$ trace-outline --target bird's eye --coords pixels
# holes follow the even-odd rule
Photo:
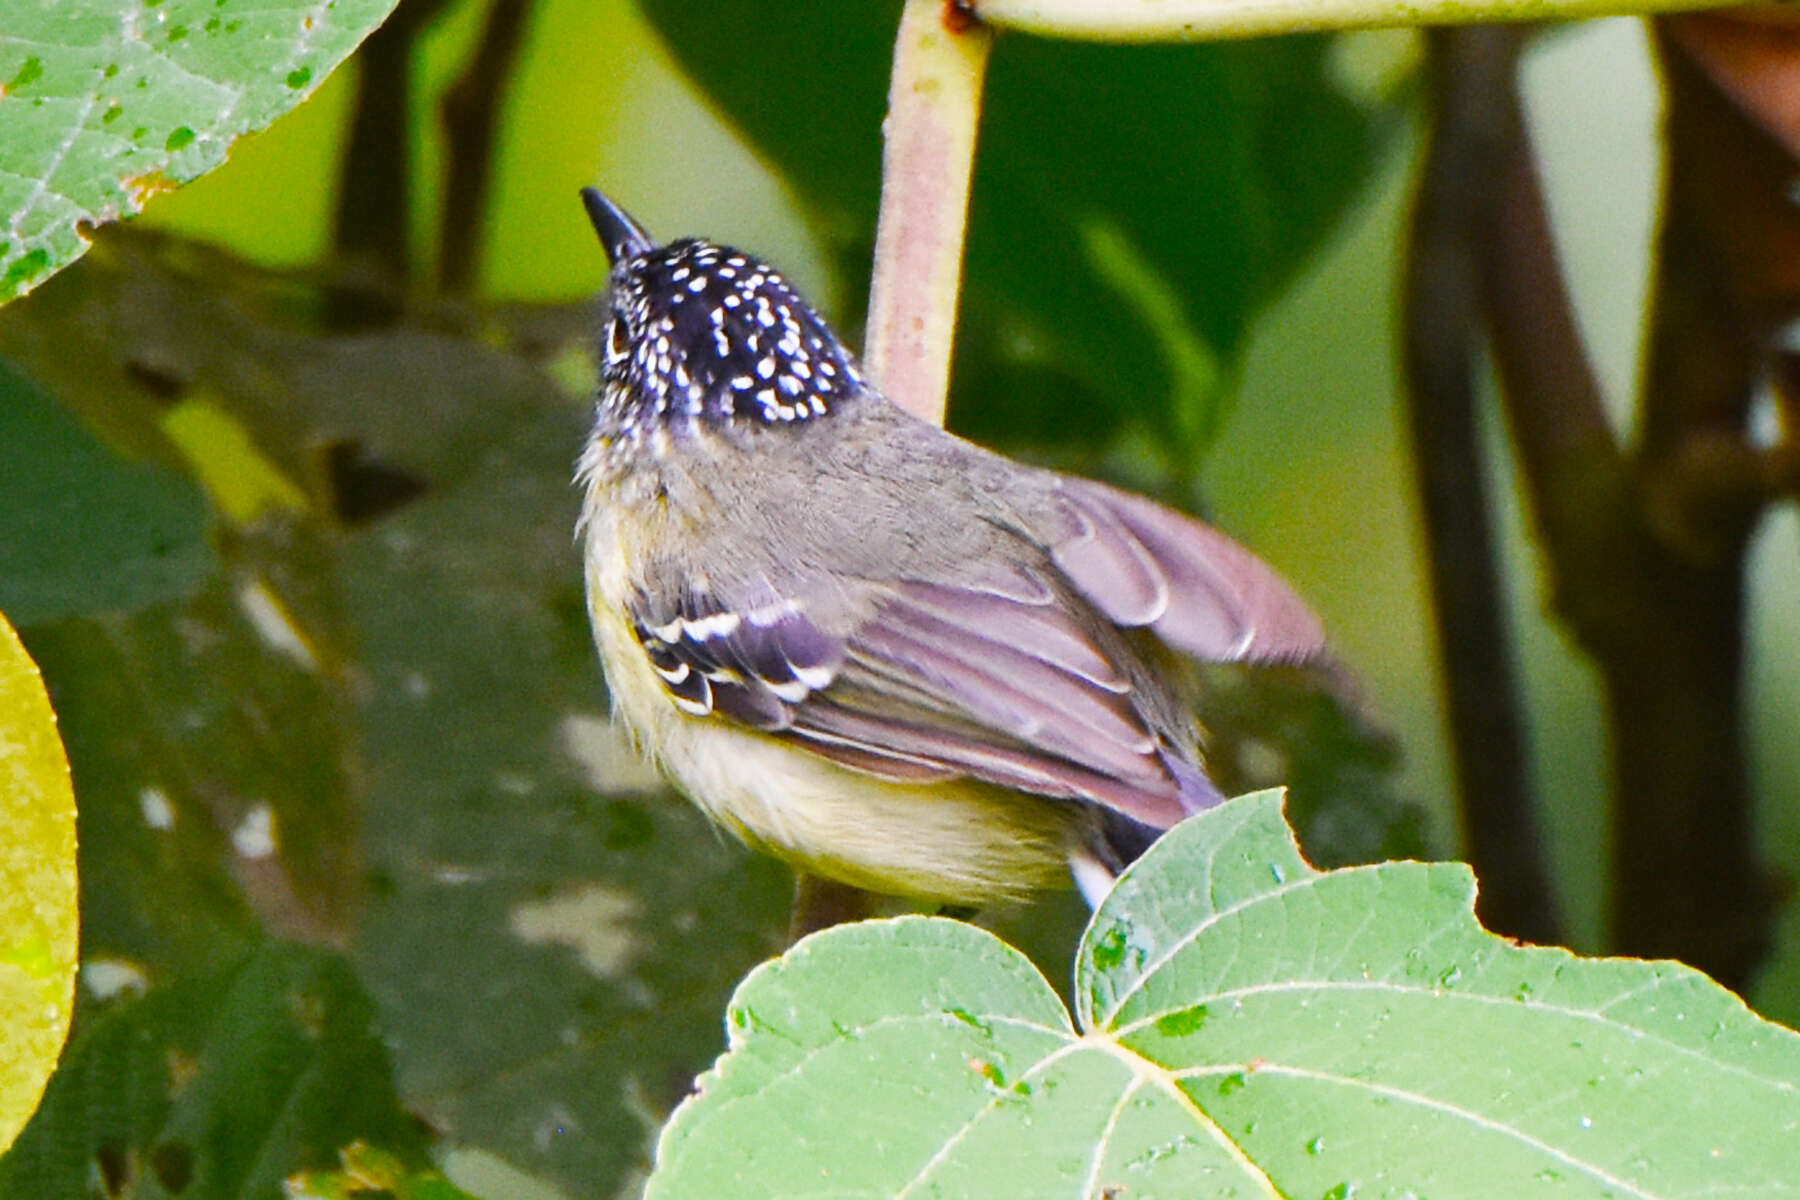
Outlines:
[[[622,317],[615,315],[608,322],[607,341],[607,351],[609,362],[616,363],[623,361],[628,356],[629,346],[626,328]]]

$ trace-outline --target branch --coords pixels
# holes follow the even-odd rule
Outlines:
[[[1574,546],[1587,552],[1554,564],[1561,603],[1591,620],[1576,630],[1598,657],[1608,686],[1616,784],[1611,931],[1614,950],[1634,955],[1683,958],[1731,987],[1743,987],[1773,941],[1776,894],[1758,851],[1743,747],[1744,559],[1759,507],[1754,493],[1736,496],[1728,473],[1713,495],[1695,486],[1691,476],[1732,440],[1741,444],[1747,464],[1759,457],[1747,436],[1749,401],[1769,364],[1765,338],[1800,302],[1787,268],[1800,235],[1788,195],[1793,159],[1679,52],[1664,30],[1660,45],[1667,88],[1667,180],[1630,497],[1608,538]]]
[[[411,159],[407,124],[408,102],[412,86],[412,55],[417,32],[441,10],[445,0],[406,0],[363,44],[355,59],[359,74],[349,142],[341,170],[342,184],[334,217],[334,249],[353,268],[374,269],[377,285],[397,292],[409,276],[409,204]],[[342,323],[358,324],[390,315],[391,305],[366,292],[337,298],[335,317]]]
[[[942,424],[954,332],[971,173],[991,34],[951,0],[907,0],[897,40],[885,132],[883,179],[865,350],[867,369],[891,400],[920,417]]]
[[[448,163],[444,214],[440,231],[440,277],[446,291],[463,292],[469,289],[477,269],[477,248],[484,229],[497,121],[503,91],[510,78],[529,12],[529,0],[493,0],[474,59],[442,98],[441,113],[447,136]]]
[[[1552,20],[1730,7],[1733,0],[1650,0],[1634,4],[1613,0],[974,0],[971,6],[982,21],[997,28],[1015,29],[1043,36],[1115,42],[1148,42],[1214,39],[1377,26],[1439,25]]]
[[[1459,30],[1432,33],[1430,67],[1435,120],[1413,217],[1405,293],[1405,356],[1413,456],[1428,547],[1432,600],[1444,673],[1457,786],[1470,859],[1482,881],[1478,905],[1488,927],[1538,943],[1561,940],[1538,828],[1511,636],[1494,538],[1477,415],[1476,380],[1480,363],[1479,238],[1494,221],[1493,167],[1521,137],[1512,92],[1519,37],[1513,31]]]

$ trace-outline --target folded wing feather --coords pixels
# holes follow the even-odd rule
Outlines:
[[[1117,627],[1149,629],[1170,646],[1207,660],[1290,661],[1321,654],[1324,638],[1318,620],[1272,569],[1221,533],[1142,499],[1090,481],[1061,478],[1038,527],[1025,531],[1048,555],[1040,570],[995,564],[988,574],[952,583],[910,579],[795,582],[779,589],[763,580],[734,592],[676,589],[660,596],[641,595],[631,614],[638,639],[676,704],[691,715],[724,717],[797,743],[849,767],[896,780],[931,780],[961,775],[1041,794],[1098,801],[1156,828],[1217,802],[1220,795],[1195,762],[1161,696],[1102,622],[1068,604],[1077,595]]]
[[[1091,481],[1065,477],[1058,482],[1061,527],[1049,529],[1045,540],[1055,563],[1082,594],[1110,619],[1125,627],[1148,627],[1169,646],[1207,661],[1283,662],[1310,659],[1324,652],[1324,632],[1316,615],[1267,564],[1217,530],[1144,499]]]

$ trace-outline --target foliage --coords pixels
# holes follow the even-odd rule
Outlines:
[[[34,1108],[66,1036],[71,1015],[77,943],[75,811],[67,764],[40,676],[9,622],[0,614],[0,1013],[8,1014],[0,1027],[0,1151],[10,1144]]]
[[[1517,947],[1480,929],[1471,912],[1475,882],[1463,866],[1396,862],[1317,873],[1300,857],[1272,791],[1241,798],[1178,825],[1122,877],[1085,932],[1076,961],[1075,1022],[1033,965],[991,936],[958,923],[918,918],[837,928],[807,939],[741,984],[727,1013],[732,1046],[665,1130],[648,1196],[1171,1196],[1696,1197],[1731,1192],[1768,1197],[1800,1195],[1790,1153],[1800,1111],[1800,1035],[1757,1019],[1729,992],[1679,964],[1581,960],[1560,949]]]
[[[582,612],[568,481],[590,385],[587,307],[503,311],[479,295],[422,296],[418,277],[267,276],[224,254],[124,231],[0,318],[0,592],[50,681],[82,800],[83,919],[94,980],[68,1061],[16,1151],[0,1162],[0,1197],[76,1194],[92,1183],[137,1195],[271,1195],[282,1182],[320,1196],[454,1194],[424,1163],[419,1126],[524,1166],[538,1193],[629,1193],[654,1128],[717,1046],[715,1014],[731,981],[778,944],[786,886],[777,868],[722,846],[609,736]],[[1072,1020],[1036,968],[1000,941],[965,926],[917,919],[829,933],[750,976],[730,1009],[731,1050],[668,1130],[657,1189],[721,1195],[782,1170],[778,1138],[804,1129],[810,1174],[752,1193],[817,1191],[817,1167],[837,1163],[882,1194],[911,1177],[946,1194],[1051,1193],[1086,1174],[1146,1194],[1278,1188],[1282,1194],[1688,1194],[1723,1181],[1769,1196],[1794,1187],[1772,1155],[1791,1138],[1794,1041],[1688,970],[1509,947],[1473,925],[1466,873],[1403,863],[1320,874],[1304,864],[1266,796],[1187,826],[1121,886],[1081,943]],[[1120,49],[1007,36],[994,49],[974,195],[954,418],[963,431],[1089,470],[1112,465],[1180,494],[1223,427],[1249,329],[1349,214],[1408,111],[1400,99],[1344,87],[1338,41],[1306,36],[1241,45]],[[37,284],[85,245],[86,228],[220,159],[229,140],[300,98],[381,18],[375,0],[258,9],[154,0],[83,8],[88,23],[0,31],[0,207],[13,231],[0,295]],[[876,136],[896,5],[643,2],[670,52],[793,191],[848,295],[860,295],[880,182]],[[1318,681],[1209,682],[1210,751],[1234,788],[1286,778],[1314,862],[1415,853],[1421,829],[1393,795],[1394,747]],[[511,82],[502,33],[548,10],[502,0],[486,7],[476,63],[451,94],[465,131]],[[398,119],[411,33],[432,9],[414,1],[377,61],[397,73],[363,94],[353,128]],[[1067,956],[1071,906],[995,919],[1046,964]],[[569,202],[575,185],[519,149],[463,140],[451,157],[517,159]],[[444,223],[483,228],[478,189],[455,197]],[[236,71],[242,98],[215,121],[217,81]],[[291,33],[314,17],[305,63]]]
[[[582,1195],[580,1181],[623,1179],[645,1153],[642,1110],[668,1108],[717,1047],[717,1010],[732,983],[777,945],[788,889],[777,864],[724,847],[686,806],[669,802],[606,723],[606,705],[581,607],[568,472],[585,407],[521,353],[423,319],[376,334],[328,335],[271,318],[290,285],[182,245],[135,242],[105,246],[0,321],[3,350],[115,446],[131,445],[206,503],[215,567],[194,587],[99,600],[37,621],[24,633],[51,681],[82,804],[84,951],[90,963],[159,988],[212,972],[271,935],[346,946],[360,984],[376,1001],[410,1110]],[[168,415],[205,406],[213,429],[236,429],[199,472],[170,433]],[[214,476],[276,478],[283,501],[234,518],[206,483]],[[42,560],[83,572],[85,524],[42,526]],[[149,503],[102,510],[123,543],[149,545],[162,509]],[[53,511],[62,493],[48,484],[12,493],[27,511]],[[65,1107],[39,1114],[60,1137],[74,1136]]]
[[[343,958],[311,948],[272,943],[222,967],[124,1002],[84,1028],[46,1092],[39,1116],[0,1165],[0,1195],[11,1197],[72,1197],[90,1194],[96,1182],[104,1194],[194,1200],[280,1200],[285,1176],[297,1166],[331,1163],[338,1148],[360,1138],[419,1154],[419,1132],[397,1103],[384,1048],[372,1027],[374,1007]]]
[[[11,5],[0,40],[0,303],[29,289],[85,251],[90,227],[138,211],[150,195],[194,178],[221,164],[234,138],[264,126],[308,96],[391,10],[395,0],[292,0],[246,5],[230,0],[81,0],[77,3]]]
[[[190,593],[218,569],[217,557],[208,541],[209,515],[201,489],[173,472],[122,459],[81,427],[68,410],[7,364],[0,361],[0,607],[22,627],[71,613],[130,608]]]
[[[438,1172],[409,1170],[405,1162],[392,1153],[358,1142],[346,1147],[342,1154],[341,1169],[300,1175],[289,1182],[288,1200],[353,1200],[376,1193],[392,1196],[396,1200],[469,1200],[467,1194],[451,1185]]]
[[[952,402],[957,427],[986,442],[1065,451],[1141,422],[1166,455],[1160,473],[1178,478],[1217,435],[1231,391],[1229,367],[1256,312],[1292,279],[1356,196],[1395,121],[1394,108],[1354,102],[1332,79],[1329,39],[1295,37],[1241,45],[1121,48],[1020,38],[1001,41],[988,79],[976,171]],[[879,144],[868,135],[881,122],[898,2],[868,8],[815,0],[789,5],[778,24],[756,0],[694,5],[675,0],[646,0],[644,7],[674,55],[804,199],[856,296],[864,295],[880,179]],[[795,113],[805,113],[805,136],[795,136]],[[778,74],[764,69],[771,60],[794,65]]]

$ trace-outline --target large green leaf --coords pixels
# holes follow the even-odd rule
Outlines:
[[[0,303],[28,290],[87,249],[86,228],[137,212],[151,193],[201,175],[224,161],[233,139],[264,126],[305,98],[387,15],[396,0],[10,0],[0,18]]]
[[[1354,102],[1333,83],[1327,38],[1294,37],[1228,45],[1125,47],[1065,43],[1015,36],[1002,39],[993,52],[976,167],[953,400],[952,422],[985,440],[1034,445],[1083,445],[1117,433],[1122,415],[1154,431],[1171,459],[1203,448],[1220,424],[1219,406],[1230,391],[1229,365],[1255,312],[1284,286],[1354,198],[1394,114]],[[640,0],[679,62],[801,195],[857,295],[864,294],[879,189],[880,131],[899,5],[803,0],[774,7],[752,0]]]
[[[1392,863],[1319,873],[1301,859],[1274,793],[1257,793],[1196,817],[1171,832],[1123,877],[1088,929],[1077,963],[1075,1022],[1030,963],[986,933],[950,922],[919,918],[836,929],[809,939],[744,981],[728,1010],[732,1047],[664,1131],[650,1196],[1136,1197],[1605,1197],[1800,1196],[1793,1149],[1800,1126],[1800,1036],[1754,1017],[1734,995],[1680,964],[1578,959],[1564,950],[1521,947],[1482,931],[1472,915],[1473,879],[1461,865]]]
[[[194,591],[217,570],[218,563],[208,541],[209,519],[201,489],[169,470],[126,460],[104,447],[63,408],[4,361],[0,361],[0,605],[20,627],[67,615],[137,608]]]
[[[68,1032],[72,1007],[77,941],[75,811],[68,766],[41,678],[6,618],[0,614],[0,1151],[10,1144],[34,1108]]]

